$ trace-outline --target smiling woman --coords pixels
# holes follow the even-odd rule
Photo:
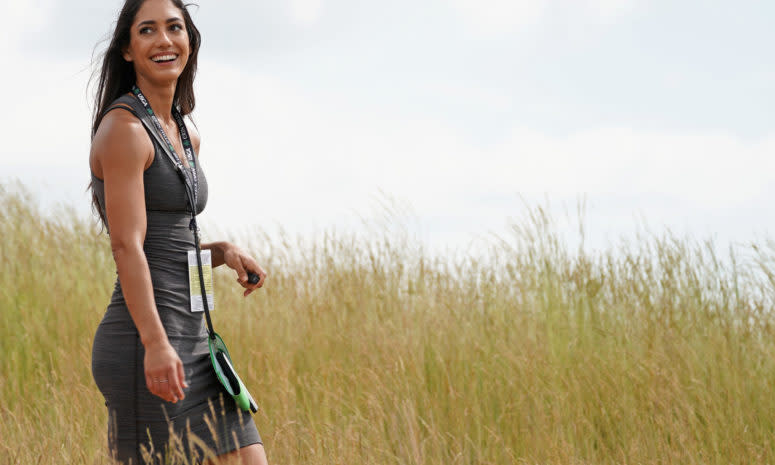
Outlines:
[[[193,85],[201,37],[184,5],[178,0],[127,0],[120,13],[111,42],[104,57],[97,90],[90,159],[94,205],[108,231],[118,276],[111,300],[95,335],[92,353],[92,372],[108,408],[108,441],[111,455],[122,464],[197,462],[207,459],[237,457],[245,464],[267,464],[260,436],[251,416],[239,408],[219,382],[211,365],[208,337],[202,313],[196,310],[189,283],[188,253],[198,249],[191,216],[201,212],[207,201],[207,182],[197,157],[201,139],[182,119],[195,108]],[[209,254],[212,267],[224,264],[235,270],[246,296],[264,284],[266,273],[250,255],[228,241],[201,244],[203,255]],[[156,128],[145,127],[139,118],[152,116]],[[248,278],[249,274],[259,275],[258,282]]]

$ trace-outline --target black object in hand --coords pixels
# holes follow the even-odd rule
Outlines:
[[[247,282],[250,284],[256,284],[258,283],[260,279],[259,275],[256,274],[251,272],[248,272],[248,278]]]

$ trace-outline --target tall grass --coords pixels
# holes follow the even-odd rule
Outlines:
[[[326,233],[310,242],[258,231],[246,240],[270,273],[266,288],[244,300],[227,271],[218,272],[216,323],[262,408],[256,419],[270,459],[274,464],[554,464],[655,463],[714,464],[775,462],[775,336],[772,311],[775,292],[775,246],[771,241],[732,250],[720,257],[714,244],[668,234],[645,234],[605,251],[569,250],[546,211],[532,207],[507,237],[491,239],[486,255],[433,256],[398,228],[374,228],[361,234]],[[116,279],[107,239],[91,221],[68,211],[56,216],[42,215],[23,187],[4,185],[0,193],[0,464],[104,463],[107,414],[90,374],[91,341]]]

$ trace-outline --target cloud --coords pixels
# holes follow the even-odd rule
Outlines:
[[[49,22],[51,7],[53,0],[17,1],[10,1],[0,2],[0,18],[3,18],[3,39],[0,43],[0,54],[13,53],[19,44],[32,35],[43,30]]]
[[[511,50],[511,41],[478,44],[483,48],[450,55],[461,67],[420,75],[417,63],[433,63],[438,50],[406,36],[420,54],[418,61],[389,61],[412,78],[409,86],[380,65],[385,55],[373,52],[374,63],[347,48],[351,42],[371,51],[385,51],[404,57],[404,50],[364,46],[371,36],[349,35],[347,41],[293,56],[269,40],[239,41],[219,28],[236,28],[248,36],[279,18],[284,21],[294,15],[300,28],[292,29],[289,22],[274,26],[291,36],[305,25],[333,21],[341,11],[319,0],[299,0],[292,4],[254,5],[248,14],[238,17],[224,4],[218,13],[202,11],[202,23],[209,28],[208,41],[220,38],[239,58],[215,51],[201,54],[197,88],[198,106],[195,117],[203,135],[202,160],[212,188],[206,215],[228,229],[241,225],[281,223],[292,231],[305,230],[312,225],[344,225],[358,217],[353,212],[370,212],[380,191],[411,203],[435,239],[463,236],[499,227],[522,207],[520,196],[570,201],[585,194],[604,207],[599,224],[605,225],[637,211],[666,223],[704,216],[740,229],[763,223],[775,230],[775,215],[753,215],[737,224],[725,219],[730,212],[746,210],[772,212],[769,202],[775,188],[775,133],[763,121],[759,137],[746,138],[734,132],[650,130],[623,125],[603,125],[591,110],[589,119],[577,118],[566,100],[538,87],[532,99],[514,97],[523,91],[515,81],[511,87],[491,82],[491,75],[517,76],[516,71],[492,65],[497,59],[484,57],[478,67],[459,59],[486,49]],[[0,157],[0,174],[17,175],[36,188],[45,177],[57,194],[72,191],[68,198],[80,198],[88,177],[89,115],[85,92],[88,56],[78,60],[53,50],[47,59],[15,51],[17,73],[0,75],[8,111],[0,114],[0,122],[7,135]],[[482,34],[512,32],[519,28],[552,25],[554,11],[563,8],[589,22],[629,15],[638,4],[632,0],[588,0],[576,7],[568,0],[546,0],[535,4],[457,0],[454,9]],[[39,3],[3,3],[0,11],[16,19],[54,28]],[[561,130],[549,123],[531,125],[531,114],[570,114]],[[283,56],[281,66],[243,56],[253,50],[258,56],[270,49]],[[393,46],[392,28],[382,31]],[[426,28],[421,14],[414,24]],[[244,21],[238,29],[229,17]],[[337,73],[325,73],[323,62]],[[394,7],[397,22],[403,11]],[[589,28],[580,23],[579,30],[586,34]],[[439,18],[451,11],[439,8]],[[438,30],[427,27],[429,37]]]
[[[544,0],[453,0],[449,3],[457,12],[464,21],[475,33],[487,36],[496,36],[522,30],[538,23],[548,2]]]
[[[292,20],[297,24],[304,25],[309,25],[315,23],[319,18],[322,11],[322,0],[288,0],[288,6]]]
[[[775,183],[774,134],[750,141],[735,135],[709,132],[678,133],[621,127],[589,127],[562,136],[523,126],[514,126],[505,137],[487,144],[475,143],[443,121],[410,114],[397,114],[335,102],[267,76],[247,74],[233,67],[209,62],[202,76],[198,118],[203,135],[202,159],[212,185],[210,212],[224,223],[256,224],[274,221],[293,226],[342,224],[356,212],[368,211],[374,204],[374,195],[381,191],[412,203],[418,215],[438,229],[461,228],[469,233],[497,227],[521,208],[520,196],[536,199],[546,195],[553,199],[572,202],[582,194],[609,204],[607,214],[632,216],[636,211],[655,212],[657,221],[676,222],[693,215],[724,214],[743,208],[769,208],[764,202]],[[260,204],[253,209],[242,203],[252,191],[260,197]]]
[[[86,85],[90,72],[84,64],[74,62],[37,61],[26,59],[20,67],[25,72],[5,73],[0,80],[4,93],[3,102],[6,110],[0,113],[0,126],[9,137],[3,137],[3,149],[0,153],[0,165],[9,166],[30,164],[66,166],[73,163],[75,154],[88,155],[90,116],[86,93]]]
[[[478,142],[443,120],[395,108],[387,109],[340,100],[341,96],[327,96],[269,75],[256,74],[218,62],[204,62],[198,80],[198,107],[195,117],[203,138],[202,161],[212,190],[205,218],[229,230],[244,226],[281,224],[290,231],[308,231],[316,226],[347,226],[358,222],[356,213],[371,212],[380,191],[411,204],[436,244],[462,244],[473,234],[499,229],[523,207],[519,196],[530,199],[548,198],[571,203],[584,194],[602,209],[595,215],[598,230],[641,211],[649,220],[665,223],[716,221],[711,227],[730,227],[733,235],[756,226],[775,230],[772,215],[745,217],[735,224],[725,219],[741,211],[773,211],[769,204],[775,181],[775,133],[755,139],[745,139],[734,134],[703,131],[683,133],[622,127],[582,127],[564,135],[516,124],[501,137]],[[87,211],[83,193],[88,176],[88,111],[84,95],[85,74],[72,74],[76,64],[28,63],[29,75],[14,77],[13,88],[29,85],[39,92],[6,95],[7,112],[0,114],[0,124],[8,131],[0,161],[3,174],[20,177],[37,191],[46,185],[53,199],[77,199]],[[41,111],[46,111],[46,120],[58,124],[41,123]],[[57,86],[46,86],[50,79],[61,83]]]
[[[646,197],[653,194],[671,197],[704,208],[731,208],[743,205],[775,183],[774,164],[769,154],[775,145],[775,133],[757,141],[747,141],[730,134],[701,132],[693,133],[675,133],[618,127],[605,127],[581,130],[559,139],[530,129],[514,128],[509,137],[499,147],[483,155],[483,159],[504,168],[493,172],[478,171],[480,179],[489,179],[489,188],[504,191],[510,188],[529,193],[545,192],[562,196],[584,193],[615,196]]]
[[[585,10],[586,14],[603,22],[610,22],[633,11],[637,5],[637,0],[586,0],[580,3],[582,9]],[[576,2],[567,1],[571,5]]]
[[[600,24],[611,23],[634,10],[638,0],[475,0],[452,0],[449,4],[457,13],[460,18],[476,36],[488,38],[498,38],[530,31],[537,31],[538,26],[551,26],[559,18],[564,18],[563,29],[582,23]],[[564,34],[568,31],[558,31]]]

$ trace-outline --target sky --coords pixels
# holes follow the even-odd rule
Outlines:
[[[311,236],[324,229],[357,230],[363,219],[378,216],[384,203],[400,206],[394,221],[407,224],[420,240],[437,250],[466,248],[483,237],[508,234],[509,225],[523,220],[527,206],[548,205],[562,227],[572,227],[564,215],[583,200],[588,240],[602,247],[645,227],[717,240],[721,245],[769,238],[775,229],[775,65],[770,49],[775,40],[775,1],[614,0],[285,0],[279,1],[203,0],[190,11],[202,35],[194,119],[202,137],[200,157],[210,185],[210,199],[203,220],[233,232],[256,227]],[[0,83],[5,111],[0,112],[0,181],[19,179],[48,209],[63,203],[89,216],[88,163],[91,98],[87,84],[122,1],[0,0],[0,14],[4,23],[0,45]]]

